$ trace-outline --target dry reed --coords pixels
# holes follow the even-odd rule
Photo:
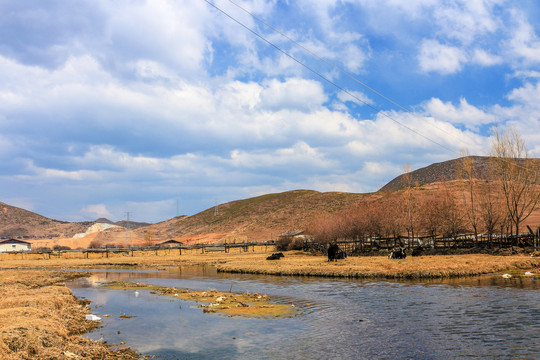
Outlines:
[[[95,327],[97,323],[85,320],[85,315],[89,313],[87,303],[74,297],[70,290],[62,284],[80,275],[71,272],[15,271],[10,271],[0,271],[0,358],[13,360],[18,359],[136,359],[140,358],[133,350],[125,349],[113,351],[103,343],[84,338],[79,335],[90,330]]]

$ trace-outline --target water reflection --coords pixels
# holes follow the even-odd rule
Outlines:
[[[540,328],[540,310],[538,281],[529,279],[490,277],[437,281],[407,282],[263,276],[217,273],[214,267],[180,267],[159,272],[111,271],[93,273],[89,280],[77,281],[73,286],[74,294],[90,299],[97,315],[113,314],[108,318],[103,318],[104,326],[88,335],[95,339],[103,338],[112,343],[125,342],[142,353],[156,355],[158,359],[186,358],[209,359],[267,359],[346,358],[394,359],[511,358],[531,359],[540,358],[540,342],[536,341]],[[214,288],[221,291],[252,292],[266,293],[279,302],[292,303],[302,310],[295,318],[266,320],[260,319],[230,318],[213,314],[205,314],[193,303],[167,297],[156,296],[142,290],[137,297],[132,290],[112,290],[95,287],[99,282],[111,280],[143,281],[152,284],[200,290]],[[125,319],[118,318],[121,312],[136,317]]]

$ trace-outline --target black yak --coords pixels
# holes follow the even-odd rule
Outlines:
[[[345,259],[347,256],[345,252],[341,250],[337,244],[334,244],[330,245],[327,251],[328,257],[328,261],[336,261],[339,259]]]
[[[398,247],[400,248],[396,248],[391,251],[388,257],[390,259],[405,259],[407,255],[406,254],[405,249],[402,247]]]
[[[284,257],[284,254],[281,252],[277,253],[274,253],[270,255],[269,254],[266,258],[266,260],[278,260],[282,257]]]

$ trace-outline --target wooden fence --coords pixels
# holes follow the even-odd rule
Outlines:
[[[389,250],[399,246],[407,248],[442,249],[450,248],[457,249],[485,248],[490,249],[498,248],[529,247],[536,249],[540,249],[540,237],[536,234],[504,235],[494,235],[490,238],[486,235],[482,234],[475,237],[474,234],[461,234],[455,237],[436,237],[428,236],[411,238],[405,237],[374,238],[350,240],[351,239],[341,239],[336,242],[348,255],[367,253],[382,250]],[[303,245],[303,250],[325,253],[329,243],[321,243],[310,241],[305,241]]]
[[[255,253],[270,252],[275,251],[275,245],[271,242],[262,243],[250,242],[252,243],[230,244],[224,244],[220,245],[210,244],[203,244],[186,247],[186,246],[162,248],[149,247],[127,248],[91,249],[77,250],[70,250],[48,251],[36,252],[30,251],[8,252],[0,253],[0,260],[14,260],[69,259],[99,259],[104,258],[127,257],[169,256],[178,256],[190,254],[205,254],[217,252],[232,253],[252,252]]]

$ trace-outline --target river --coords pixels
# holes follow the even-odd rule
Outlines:
[[[540,281],[528,278],[503,279],[499,276],[452,280],[404,282],[297,277],[282,277],[219,273],[212,267],[178,267],[162,271],[134,270],[94,270],[90,279],[81,279],[70,285],[75,295],[91,300],[93,313],[102,317],[102,326],[85,336],[95,339],[102,339],[110,343],[124,343],[144,355],[154,355],[158,359],[441,359],[540,359]],[[278,319],[259,319],[235,317],[204,313],[195,303],[157,295],[144,291],[106,289],[98,286],[100,281],[126,280],[158,285],[198,290],[215,289],[223,291],[267,293],[275,302],[295,304],[296,316]],[[134,317],[121,318],[121,313]]]

